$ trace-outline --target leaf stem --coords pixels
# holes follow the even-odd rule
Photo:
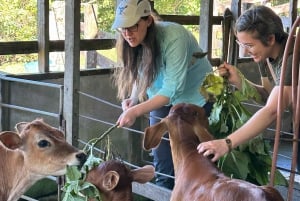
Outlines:
[[[101,141],[104,138],[114,129],[118,126],[118,123],[116,123],[103,133],[100,137],[91,139],[86,145],[83,150],[84,150],[85,153],[87,153],[95,147],[97,143]],[[89,144],[90,146],[88,149]]]

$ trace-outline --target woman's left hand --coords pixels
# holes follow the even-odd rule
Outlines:
[[[197,148],[198,152],[198,153],[202,154],[207,157],[207,156],[212,155],[213,155],[212,159],[210,160],[213,162],[217,161],[217,160],[228,152],[228,147],[224,139],[217,139],[219,140],[215,140],[204,142],[199,144]]]
[[[117,122],[119,128],[120,127],[129,127],[133,125],[136,119],[136,115],[134,114],[134,110],[131,108],[129,108],[120,115]]]

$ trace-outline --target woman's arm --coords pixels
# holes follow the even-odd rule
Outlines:
[[[265,106],[259,110],[240,128],[231,134],[227,138],[231,139],[232,147],[236,147],[252,138],[256,137],[258,135],[264,130],[276,119],[277,113],[277,109],[279,93],[279,86],[276,86],[272,91]],[[224,139],[216,140],[206,142],[199,144],[198,148],[198,152],[206,156],[213,154],[214,156],[212,159],[214,162],[229,151],[228,147]],[[287,108],[291,104],[291,100],[292,94],[291,86],[285,86],[283,93],[283,108]]]
[[[124,99],[121,104],[122,104],[122,110],[125,111],[131,107],[137,104],[138,103],[139,95],[140,91],[139,91],[137,86],[135,82],[134,85],[133,85],[131,94],[130,98]]]
[[[117,122],[120,128],[125,126],[129,127],[133,125],[137,117],[148,113],[165,105],[169,104],[169,98],[165,96],[157,95],[152,98],[147,100],[147,101],[141,103],[129,108],[121,114]]]

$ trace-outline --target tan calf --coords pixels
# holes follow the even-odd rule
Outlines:
[[[198,153],[197,146],[201,142],[213,139],[208,130],[208,121],[204,109],[195,105],[182,103],[172,107],[168,116],[155,125],[146,129],[144,139],[144,148],[148,150],[157,146],[160,142],[163,135],[167,132],[169,132],[170,141],[175,173],[175,185],[171,197],[171,201],[283,201],[283,199],[278,191],[274,188],[270,186],[257,186],[245,181],[236,179],[232,179],[224,175],[209,159]]]
[[[65,174],[67,165],[82,165],[86,159],[86,155],[81,151],[67,143],[65,140],[64,134],[59,130],[50,126],[41,120],[37,119],[29,123],[22,122],[17,124],[16,127],[17,133],[9,131],[1,132],[0,137],[0,201],[15,201],[31,186],[38,180],[50,175],[57,176]]]

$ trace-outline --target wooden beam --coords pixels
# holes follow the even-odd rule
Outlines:
[[[140,195],[144,197],[149,198],[154,201],[169,201],[171,196],[171,193],[172,191],[166,188],[161,187],[149,182],[142,184],[135,182],[133,182],[132,185],[132,189],[133,193]]]
[[[80,21],[80,0],[65,0],[65,37],[65,61],[64,84],[64,102],[63,106],[64,110],[63,115],[66,123],[65,128],[66,136],[66,140],[73,145],[78,146],[79,126],[79,93],[78,93],[80,85]]]
[[[199,16],[194,16],[176,15],[159,15],[163,20],[168,21],[175,22],[184,25],[199,25]],[[212,16],[212,23],[218,25],[220,25],[222,21],[222,16]]]
[[[39,72],[49,72],[49,0],[39,0],[38,2],[37,0],[38,12],[38,60],[38,64]]]
[[[13,41],[11,42],[0,42],[0,55],[25,54],[38,53],[38,41]],[[85,39],[80,41],[80,51],[99,50],[113,49],[115,46],[116,39]],[[64,47],[65,43],[63,40],[53,40],[49,42],[49,52],[57,52],[64,51]]]
[[[213,1],[203,0],[201,0],[200,17],[200,26],[199,30],[200,30],[199,42],[200,46],[203,51],[208,53],[207,56],[210,61],[212,57],[212,33],[213,21],[212,23],[213,15]]]

